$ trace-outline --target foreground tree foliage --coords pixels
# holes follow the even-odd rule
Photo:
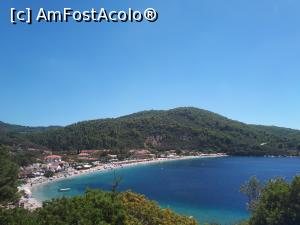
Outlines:
[[[186,217],[180,216],[174,213],[168,209],[161,209],[155,202],[147,200],[144,196],[138,195],[130,192],[126,192],[121,195],[121,199],[127,210],[131,216],[130,219],[131,219],[129,224],[140,225],[153,225],[157,224],[162,225],[197,225],[198,223],[194,220]]]
[[[121,193],[114,197],[111,192],[104,192],[97,190],[88,190],[85,195],[71,198],[65,198],[53,200],[45,203],[43,207],[32,212],[21,208],[9,209],[3,209],[0,213],[0,224],[3,225],[197,225],[197,222],[189,218],[177,215],[169,210],[162,209],[154,202],[148,200],[143,196],[129,192]]]
[[[259,197],[263,186],[258,179],[254,176],[250,178],[250,180],[241,186],[240,191],[247,196],[248,200],[247,207],[248,211],[253,212],[254,212],[258,203]]]
[[[262,190],[259,196],[258,200],[255,200],[255,209],[253,210],[251,218],[247,224],[252,225],[300,225],[300,176],[298,176],[290,183],[281,178],[270,180]]]
[[[17,165],[11,161],[11,156],[10,156],[8,148],[5,147],[0,145],[0,205],[3,205],[16,201],[18,197],[17,192],[18,168]]]

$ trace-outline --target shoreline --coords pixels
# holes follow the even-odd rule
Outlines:
[[[18,187],[19,191],[23,191],[31,196],[28,198],[22,197],[20,201],[21,205],[26,209],[33,210],[42,207],[43,201],[33,196],[33,194],[37,188],[42,186],[48,184],[54,183],[59,181],[73,178],[88,175],[95,173],[109,172],[115,169],[120,169],[145,165],[168,162],[184,160],[188,160],[210,158],[225,157],[229,155],[221,153],[217,153],[215,154],[205,154],[197,156],[185,156],[170,158],[142,159],[144,160],[128,160],[112,163],[101,165],[85,170],[77,170],[73,169],[73,170],[67,172],[67,174],[59,173],[51,178],[42,177],[34,178],[30,178],[28,182]]]

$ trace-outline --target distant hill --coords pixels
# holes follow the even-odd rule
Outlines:
[[[0,132],[9,132],[24,133],[28,133],[37,132],[53,130],[59,128],[61,128],[61,126],[53,126],[41,127],[43,126],[37,127],[23,126],[10,124],[0,121]]]
[[[62,127],[57,126],[41,127],[33,127],[16,125],[5,123],[1,121],[0,122],[0,144],[9,145],[11,146],[16,145],[21,145],[27,147],[39,146],[37,144],[33,143],[29,140],[27,135],[31,133],[43,132],[57,129]]]
[[[214,113],[196,108],[186,107],[163,111],[159,110],[145,111],[113,119],[104,119],[80,122],[69,126],[51,129],[47,128],[30,128],[23,130],[17,127],[9,129],[19,130],[18,133],[24,133],[20,137],[25,140],[36,145],[43,146],[57,150],[96,149],[121,149],[144,148],[160,150],[176,149],[181,150],[204,150],[219,151],[243,154],[263,154],[274,151],[283,152],[300,150],[300,131],[291,129],[267,126],[250,125],[229,119]]]

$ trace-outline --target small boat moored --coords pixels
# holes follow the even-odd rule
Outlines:
[[[61,192],[67,192],[71,190],[71,188],[59,188],[58,191]]]

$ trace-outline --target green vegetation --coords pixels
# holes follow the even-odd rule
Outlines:
[[[0,121],[0,144],[6,145],[9,146],[14,146],[16,147],[21,146],[26,148],[29,147],[40,147],[40,146],[30,141],[27,136],[29,133],[44,132],[54,130],[59,128],[58,126],[42,127],[31,127],[15,125],[7,124]]]
[[[48,178],[53,177],[55,173],[52,171],[49,170],[45,172],[44,176]]]
[[[254,176],[250,178],[250,180],[241,186],[240,191],[247,196],[248,200],[247,207],[250,212],[254,212],[256,208],[263,186],[258,179]]]
[[[36,162],[36,158],[40,158],[42,157],[40,153],[39,155],[39,152],[21,151],[11,151],[12,155],[12,160],[18,165],[22,167],[27,166],[31,164]]]
[[[249,221],[244,224],[253,225],[295,225],[300,224],[300,176],[298,176],[290,183],[281,178],[277,178],[269,181],[261,190],[258,197],[254,201],[256,206],[252,208],[252,215]],[[248,185],[247,190],[256,190],[255,192],[260,189],[258,183],[252,178],[250,182],[246,186]]]
[[[9,209],[0,209],[0,224],[3,225],[197,225],[198,223],[192,219],[178,215],[167,209],[162,209],[154,202],[148,200],[143,196],[128,192],[120,193],[114,198],[111,192],[104,192],[97,190],[88,190],[85,195],[71,198],[66,198],[58,199],[46,202],[41,209],[31,212],[21,208]]]
[[[274,127],[250,125],[231,120],[211,112],[195,108],[176,108],[176,109],[164,111],[146,111],[114,119],[107,119],[88,121],[77,123],[69,126],[63,127],[29,129],[13,128],[10,130],[7,125],[4,132],[6,137],[10,137],[10,141],[20,145],[26,146],[31,145],[56,150],[74,151],[80,149],[114,149],[120,151],[124,151],[134,148],[143,148],[159,150],[171,150],[169,149],[181,150],[221,151],[237,155],[298,155],[300,151],[300,131],[290,129]],[[0,131],[0,143],[4,141]]]
[[[62,149],[66,150],[79,149],[116,149],[145,148],[160,150],[176,149],[181,150],[207,150],[229,152],[237,154],[249,154],[250,150],[253,154],[260,155],[268,153],[287,154],[287,149],[295,153],[300,139],[300,131],[293,130],[282,128],[248,125],[235,121],[226,118],[210,112],[193,108],[179,108],[174,110],[164,111],[149,111],[138,113],[115,119],[96,120],[79,123],[56,130],[46,132],[32,133],[29,138],[34,143],[54,149]]]
[[[16,201],[18,197],[17,192],[18,167],[16,164],[11,161],[11,157],[9,153],[9,151],[6,147],[0,146],[0,205],[4,205],[8,203],[11,203]]]

